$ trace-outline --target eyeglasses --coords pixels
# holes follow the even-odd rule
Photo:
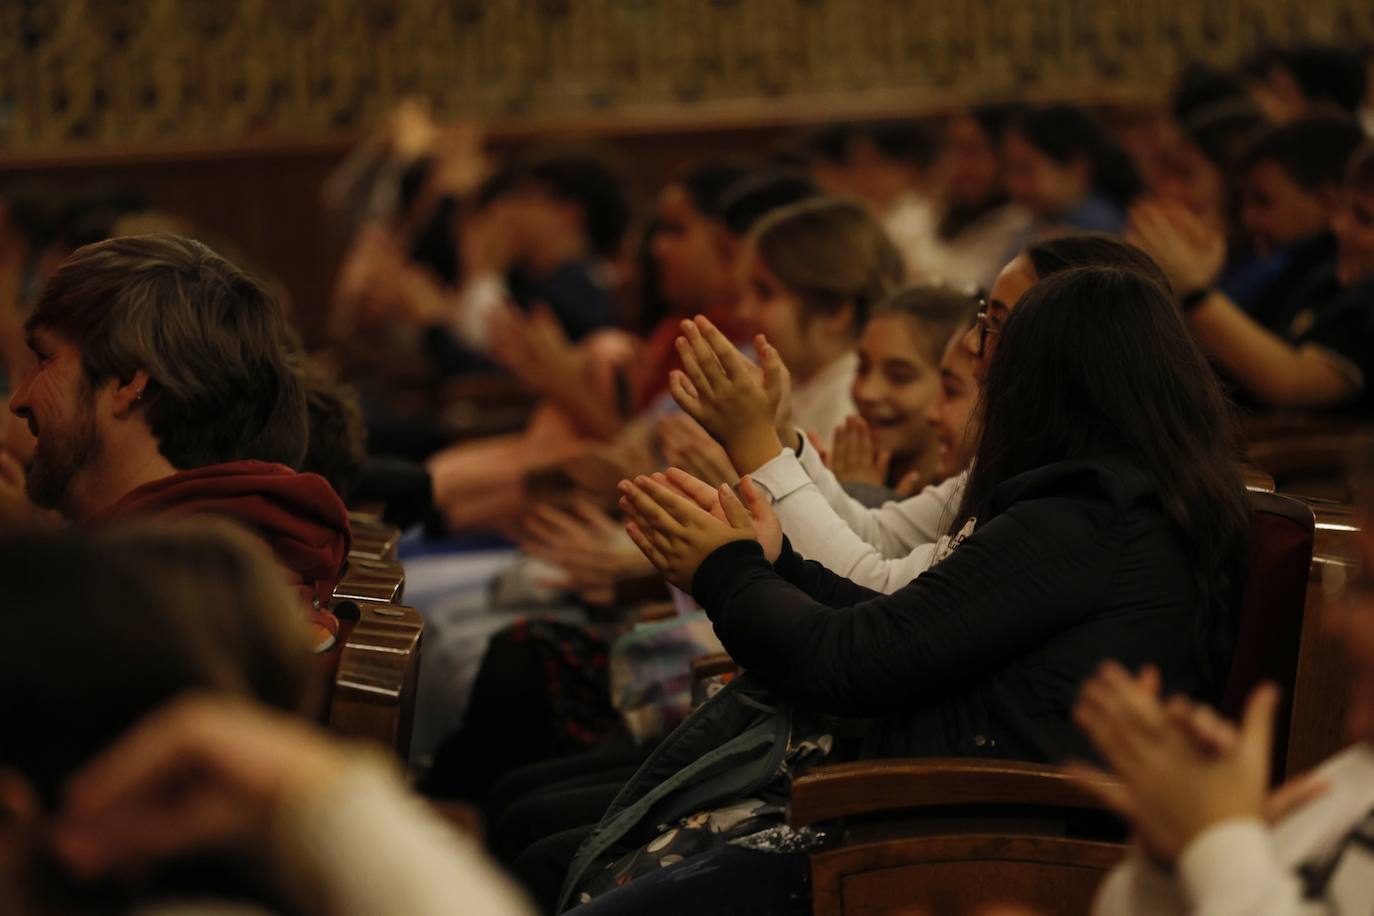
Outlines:
[[[978,308],[976,319],[979,332],[977,357],[981,358],[985,354],[987,339],[991,336],[998,334],[1001,329],[1001,322],[993,320],[988,311],[989,306],[987,300],[980,298],[978,302]]]

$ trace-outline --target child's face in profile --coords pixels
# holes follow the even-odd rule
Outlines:
[[[1275,161],[1258,162],[1245,173],[1241,187],[1241,220],[1262,255],[1267,255],[1283,247],[1328,230],[1330,203],[1323,195],[1309,191],[1298,185]]]

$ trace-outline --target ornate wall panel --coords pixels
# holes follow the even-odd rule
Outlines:
[[[693,115],[720,104],[756,100],[852,97],[911,90],[923,99],[1031,93],[1074,96],[1106,90],[1149,97],[1163,90],[1180,61],[1199,56],[1226,63],[1263,41],[1301,37],[1374,39],[1374,3],[1369,0],[407,0],[3,0],[0,4],[0,140],[10,153],[54,150],[72,146],[213,143],[253,136],[296,139],[362,128],[404,94],[427,96],[442,114],[539,120],[610,111]]]

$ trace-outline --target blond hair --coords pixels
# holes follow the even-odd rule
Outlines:
[[[853,312],[853,332],[857,335],[873,309],[892,295],[903,281],[904,267],[902,257],[884,230],[861,204],[841,199],[820,196],[771,211],[752,231],[749,237],[763,263],[802,303],[805,317],[835,314],[848,306]]]

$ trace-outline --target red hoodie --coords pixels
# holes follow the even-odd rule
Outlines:
[[[204,515],[232,519],[258,536],[272,549],[279,563],[297,578],[308,599],[316,600],[318,609],[327,609],[334,588],[340,578],[350,547],[351,536],[346,508],[325,479],[313,473],[298,473],[283,465],[259,461],[238,461],[185,470],[137,488],[87,521],[94,527],[140,517]],[[336,632],[338,622],[333,622],[328,628]]]

